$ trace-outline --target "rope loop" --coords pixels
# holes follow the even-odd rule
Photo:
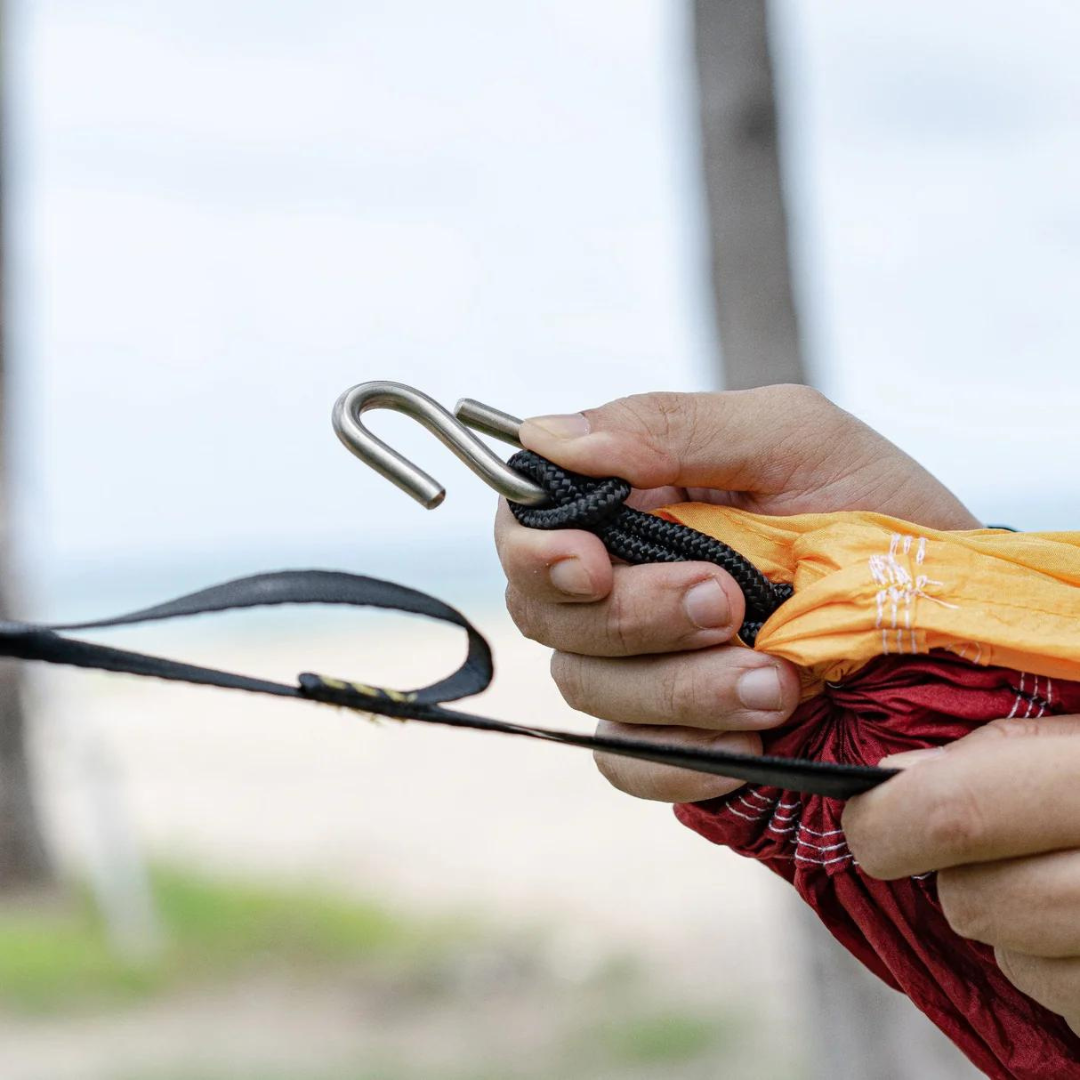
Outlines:
[[[526,506],[515,503],[510,504],[519,522],[531,528],[544,529],[579,528],[591,531],[598,530],[620,514],[632,487],[627,481],[614,477],[599,479],[584,476],[567,471],[531,451],[524,450],[515,454],[508,463],[511,468],[529,477],[547,493],[550,502],[542,506]]]
[[[508,464],[537,483],[549,495],[550,504],[538,507],[509,502],[510,509],[521,524],[538,529],[580,528],[595,533],[614,556],[632,564],[659,562],[705,561],[721,567],[736,580],[746,599],[746,615],[739,633],[743,641],[752,647],[764,622],[793,592],[791,585],[772,582],[738,552],[715,538],[683,525],[624,505],[632,489],[630,483],[617,477],[591,478],[565,470],[529,450],[522,450],[511,458]]]

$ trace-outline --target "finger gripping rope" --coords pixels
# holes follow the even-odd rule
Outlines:
[[[540,485],[550,497],[550,504],[536,508],[509,502],[512,513],[523,526],[540,529],[580,528],[598,535],[611,554],[631,564],[662,562],[705,561],[721,567],[736,580],[746,599],[746,614],[739,636],[752,647],[763,623],[793,592],[790,585],[772,582],[739,553],[722,542],[683,525],[625,506],[632,487],[627,481],[613,477],[598,479],[567,471],[531,451],[523,450],[512,456],[508,464]]]

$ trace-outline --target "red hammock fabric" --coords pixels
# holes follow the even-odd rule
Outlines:
[[[840,942],[889,985],[905,993],[989,1076],[1003,1080],[1080,1079],[1080,1041],[1062,1020],[1017,990],[999,971],[990,947],[958,937],[949,927],[938,904],[934,875],[883,883],[863,874],[848,850],[840,823],[843,802],[765,787],[745,787],[722,799],[676,806],[678,819],[710,840],[761,861],[793,884]],[[803,703],[784,727],[765,735],[765,753],[845,763],[874,764],[888,754],[950,742],[993,719],[1010,716],[1033,717],[1080,712],[1080,684],[998,668],[977,667],[942,651],[923,657],[883,657],[870,663],[842,685],[827,685],[823,693]]]

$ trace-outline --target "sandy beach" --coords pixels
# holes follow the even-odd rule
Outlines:
[[[634,801],[607,787],[585,751],[493,735],[389,723],[373,724],[345,711],[291,701],[39,666],[33,673],[33,696],[42,714],[36,747],[49,830],[66,866],[107,873],[118,860],[175,859],[207,869],[318,883],[420,910],[460,909],[507,927],[545,926],[551,962],[582,972],[626,951],[645,958],[680,995],[729,996],[800,1039],[798,945],[790,917],[795,901],[763,868],[708,844],[676,823],[668,806]],[[164,628],[112,634],[110,641],[199,662],[290,680],[305,669],[398,686],[416,686],[456,666],[465,646],[455,631],[414,618],[337,613],[298,622],[284,612]],[[502,611],[490,610],[477,620],[496,651],[497,675],[491,691],[469,704],[477,711],[525,722],[589,730],[589,721],[564,705],[549,678],[547,650],[520,638]]]

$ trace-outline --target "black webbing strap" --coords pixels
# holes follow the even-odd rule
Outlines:
[[[864,792],[893,775],[895,770],[737,754],[714,749],[678,747],[645,740],[585,735],[505,722],[442,707],[443,703],[482,692],[494,676],[490,649],[482,634],[458,611],[424,593],[381,580],[339,572],[308,570],[261,574],[238,579],[149,608],[94,622],[46,625],[0,621],[0,656],[111,671],[319,702],[398,719],[525,736],[756,783],[843,799]],[[91,630],[269,605],[313,603],[376,607],[424,616],[458,626],[467,634],[468,648],[463,664],[449,676],[422,689],[399,691],[309,673],[301,674],[295,686],[123,650],[66,636],[69,631]]]

